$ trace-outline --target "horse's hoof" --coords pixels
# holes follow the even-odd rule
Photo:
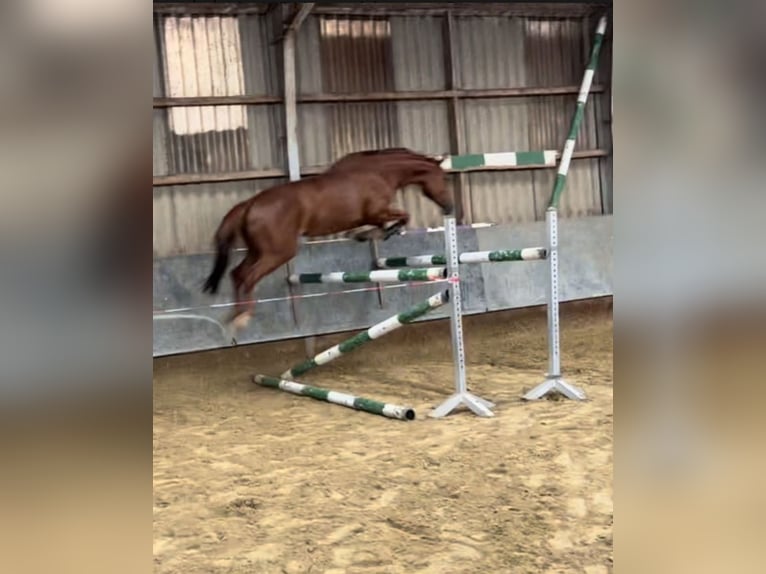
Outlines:
[[[386,231],[383,237],[384,242],[385,241],[389,239],[395,235],[401,235],[402,229],[401,227],[392,227]]]

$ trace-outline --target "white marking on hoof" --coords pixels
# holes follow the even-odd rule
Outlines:
[[[246,328],[251,320],[251,315],[247,311],[236,316],[232,321],[232,325],[237,332]]]

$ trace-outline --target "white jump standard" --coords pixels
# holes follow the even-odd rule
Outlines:
[[[559,320],[559,295],[558,238],[557,215],[556,208],[546,210],[546,226],[549,239],[548,261],[550,277],[547,286],[548,355],[548,371],[546,375],[546,379],[523,396],[524,400],[537,400],[552,392],[557,392],[572,400],[586,400],[586,395],[581,389],[569,383],[562,378],[560,365]]]
[[[445,218],[445,239],[450,288],[451,314],[451,332],[456,392],[431,412],[429,416],[436,418],[441,418],[449,414],[458,407],[462,405],[467,407],[478,416],[491,417],[495,414],[490,410],[495,404],[471,393],[467,390],[465,356],[462,323],[462,302],[459,278],[459,262],[456,223],[453,216]]]
[[[547,295],[548,301],[547,309],[549,356],[548,372],[544,381],[524,395],[524,400],[537,400],[552,392],[557,392],[572,400],[586,400],[586,395],[582,390],[564,380],[561,375],[560,359],[559,326],[559,278],[558,255],[558,230],[557,207],[564,188],[569,167],[575,147],[575,143],[584,112],[607,25],[606,17],[602,16],[599,21],[588,64],[582,80],[577,100],[577,106],[563,150],[553,190],[546,212],[546,228],[549,243],[548,250],[549,276]]]

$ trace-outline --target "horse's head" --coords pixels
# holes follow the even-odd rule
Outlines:
[[[455,204],[453,194],[447,185],[446,178],[444,171],[437,165],[431,170],[417,178],[416,182],[420,184],[423,195],[438,205],[441,209],[444,215],[452,215],[455,210]]]

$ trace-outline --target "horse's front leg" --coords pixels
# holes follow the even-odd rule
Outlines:
[[[410,219],[410,215],[405,211],[397,209],[389,209],[386,215],[386,221],[394,220],[394,223],[387,227],[384,225],[380,226],[383,233],[383,240],[387,240],[394,235],[399,233],[408,223]]]
[[[359,231],[352,231],[348,233],[349,237],[359,242],[364,242],[375,239],[383,239],[383,231],[381,227],[374,227],[369,229],[363,229]]]

